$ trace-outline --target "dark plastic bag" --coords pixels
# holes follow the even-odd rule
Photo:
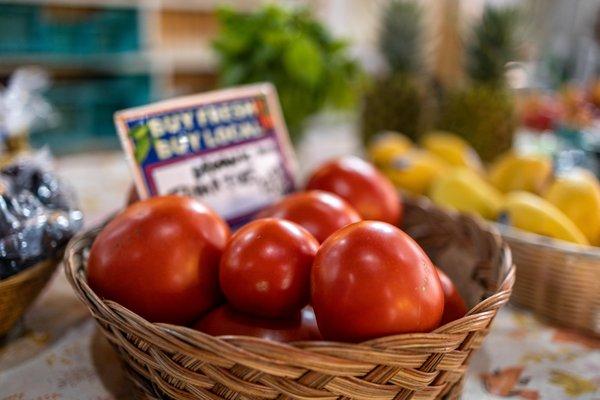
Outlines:
[[[71,191],[50,169],[49,154],[42,152],[35,155],[21,158],[0,169],[0,279],[4,279],[21,271],[44,259],[55,256],[67,242],[83,226],[83,216]]]

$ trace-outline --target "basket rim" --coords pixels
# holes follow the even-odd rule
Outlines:
[[[421,333],[406,333],[381,337],[357,343],[316,340],[304,343],[316,344],[320,343],[337,344],[341,346],[362,346],[376,342],[382,342],[394,340],[410,339],[441,336],[447,338],[447,334],[459,333],[460,327],[466,323],[476,323],[488,315],[491,311],[485,308],[497,301],[502,302],[498,307],[507,304],[515,282],[516,268],[508,243],[503,239],[496,227],[486,223],[478,217],[449,210],[441,210],[452,218],[467,219],[474,223],[482,230],[487,232],[497,238],[502,254],[500,267],[505,273],[494,292],[476,304],[462,317],[438,327],[433,331]],[[205,336],[216,338],[240,338],[270,343],[274,341],[265,339],[242,335],[230,335],[212,336],[183,325],[174,325],[163,323],[152,323],[136,313],[113,301],[100,298],[88,285],[86,272],[79,270],[79,263],[73,261],[81,257],[81,253],[92,246],[93,240],[103,227],[104,222],[96,226],[80,232],[69,242],[65,251],[63,261],[65,274],[67,279],[79,298],[89,309],[92,302],[106,310],[116,309],[124,313],[135,321],[138,326],[147,324],[155,329],[172,332],[178,331],[183,332],[190,331]],[[411,201],[425,208],[432,207],[440,209],[427,199],[411,199]],[[82,246],[82,242],[86,241],[90,242]],[[288,345],[294,342],[280,344]],[[111,214],[110,219],[116,214]]]
[[[59,256],[47,258],[38,262],[32,266],[25,269],[5,279],[0,280],[0,289],[10,286],[20,284],[38,275],[44,271],[49,268],[53,268],[58,265],[61,261],[61,257]]]
[[[534,233],[525,231],[508,225],[497,222],[491,222],[490,224],[496,227],[502,236],[510,240],[518,241],[525,244],[533,245],[560,252],[572,255],[592,258],[600,260],[600,247],[582,245],[552,238]]]

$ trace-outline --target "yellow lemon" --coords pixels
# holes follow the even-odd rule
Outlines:
[[[497,218],[500,209],[503,201],[502,194],[472,170],[462,167],[457,167],[440,176],[433,182],[430,192],[430,197],[436,204],[454,209],[462,212],[475,213],[487,219],[493,220]]]
[[[417,149],[412,149],[406,153],[396,157],[388,167],[383,169],[383,171],[393,183],[398,188],[406,190],[415,194],[425,194],[428,190],[431,182],[448,168],[447,164],[435,156],[425,151]]]
[[[473,170],[479,172],[483,171],[482,162],[475,150],[462,138],[452,133],[441,131],[433,131],[424,135],[421,141],[423,148],[436,155],[451,165],[465,167]]]
[[[515,227],[523,230],[558,239],[583,245],[588,245],[589,242],[585,236],[573,222],[564,213],[551,203],[537,195],[523,191],[518,191],[507,194],[503,209],[510,224]]]
[[[393,160],[396,157],[407,152],[413,145],[412,141],[407,137],[399,133],[390,131],[377,136],[370,144],[367,149],[368,156],[374,164],[380,167],[387,167]]]
[[[575,170],[557,178],[550,186],[544,197],[562,211],[565,215],[569,217],[587,238],[592,243],[597,245],[600,238],[600,184],[597,178],[593,174],[588,171],[582,170]]]
[[[490,166],[488,177],[491,183],[498,189],[506,193],[513,191],[527,191],[535,193],[540,193],[551,178],[552,172],[552,163],[550,159],[544,156],[532,155],[521,155],[510,152],[502,155]]]

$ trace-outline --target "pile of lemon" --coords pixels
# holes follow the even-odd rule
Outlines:
[[[579,168],[557,176],[553,172],[552,160],[544,156],[510,152],[500,156],[486,168],[475,151],[462,138],[447,132],[431,132],[425,135],[418,146],[399,133],[388,132],[375,139],[368,148],[369,157],[392,181],[401,190],[417,195],[426,195],[439,205],[468,213],[475,213],[486,219],[507,223],[517,228],[553,238],[578,244],[600,246],[600,181],[590,172]]]

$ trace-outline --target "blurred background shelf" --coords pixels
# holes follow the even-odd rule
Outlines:
[[[259,0],[0,0],[0,84],[4,84],[17,67],[36,65],[48,71],[58,87],[63,84],[95,87],[98,80],[144,77],[144,96],[132,96],[109,92],[127,101],[111,101],[114,106],[135,106],[133,99],[146,102],[213,89],[217,82],[217,58],[210,45],[219,30],[216,9],[228,3],[238,10],[252,10],[269,1]],[[524,48],[536,61],[516,69],[522,81],[534,87],[558,86],[558,80],[568,77],[582,83],[596,72],[596,65],[590,61],[600,53],[593,37],[598,0],[418,0],[425,13],[423,27],[425,63],[423,70],[428,71],[441,84],[450,86],[463,81],[464,63],[461,59],[463,43],[460,32],[479,16],[487,3],[519,3],[532,9],[532,30],[526,33],[532,43]],[[337,37],[345,39],[351,44],[350,53],[370,75],[375,75],[385,69],[377,44],[381,13],[388,0],[279,0],[274,3],[290,6],[304,6]],[[102,129],[109,129],[107,142],[116,148],[118,143],[113,127],[106,123]],[[66,143],[52,146],[57,153],[63,153],[71,147]],[[82,144],[81,149],[94,149],[96,137],[89,133],[89,146]],[[77,141],[86,141],[85,136],[77,137]],[[539,82],[530,82],[540,77]]]
[[[115,54],[92,54],[88,55],[43,53],[33,54],[1,54],[0,63],[0,73],[8,74],[18,67],[25,65],[38,65],[52,71],[73,71],[82,70],[86,71],[109,72],[123,74],[146,72],[198,72],[213,73],[216,67],[216,58],[209,47],[202,49],[193,49],[177,52],[168,50],[160,52],[138,52]]]
[[[0,84],[5,83],[12,72],[19,67],[32,65],[41,67],[50,73],[53,84],[47,96],[61,114],[60,127],[32,135],[33,145],[48,143],[55,153],[62,154],[93,149],[118,148],[118,142],[112,122],[112,114],[117,110],[165,98],[207,90],[215,87],[217,61],[210,44],[218,29],[215,13],[217,7],[228,3],[223,1],[149,0],[0,0]],[[235,6],[249,9],[258,5],[258,1],[235,2]]]
[[[148,57],[140,53],[122,54],[116,55],[111,53],[108,57],[100,54],[85,55],[67,54],[48,54],[40,53],[38,54],[2,54],[0,58],[0,72],[4,74],[8,74],[16,68],[25,65],[37,65],[51,71],[73,71],[74,73],[78,71],[87,72],[93,71],[100,72],[110,72],[122,74],[133,73],[149,70],[149,62]]]
[[[59,5],[73,7],[119,8],[130,8],[147,9],[170,10],[203,11],[213,11],[216,7],[229,4],[235,5],[236,9],[250,9],[260,4],[259,0],[4,0],[3,3],[16,4],[43,5]]]

